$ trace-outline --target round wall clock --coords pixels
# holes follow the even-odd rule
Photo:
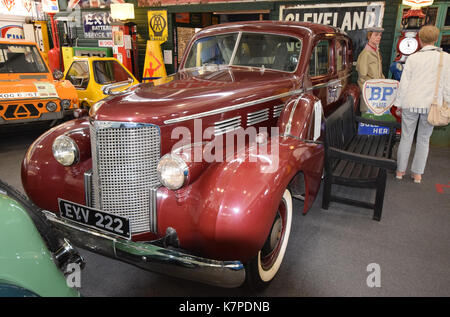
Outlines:
[[[399,44],[399,51],[404,55],[409,55],[413,53],[417,50],[418,46],[418,42],[417,39],[409,37],[406,37],[402,39]]]

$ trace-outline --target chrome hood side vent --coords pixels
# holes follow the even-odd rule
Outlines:
[[[249,126],[254,125],[258,123],[263,122],[269,119],[269,109],[267,108],[255,112],[249,113],[248,112],[247,119],[247,126]]]
[[[239,116],[237,117],[236,117],[217,122],[215,122],[214,127],[214,135],[216,136],[224,134],[228,132],[236,130],[240,128],[241,128],[241,117]]]
[[[273,110],[273,117],[275,118],[279,117],[281,113],[284,108],[285,105],[284,104],[280,104],[282,105],[275,106]]]

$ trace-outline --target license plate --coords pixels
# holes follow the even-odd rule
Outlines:
[[[60,213],[61,217],[84,225],[98,229],[105,232],[129,239],[130,239],[130,223],[128,218],[112,214],[65,200],[58,198]]]

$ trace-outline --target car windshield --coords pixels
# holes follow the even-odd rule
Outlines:
[[[296,69],[300,58],[301,46],[301,40],[293,37],[273,34],[251,33],[243,33],[240,38],[237,33],[228,34],[206,37],[198,39],[192,46],[188,55],[184,68],[193,68],[211,64],[222,65],[232,65],[256,67],[270,69],[292,72]]]
[[[48,71],[46,66],[43,60],[36,47],[32,45],[16,45],[0,44],[0,73],[47,73]]]
[[[89,65],[87,61],[74,61],[71,66],[68,72],[67,71],[66,79],[70,81],[75,88],[82,89],[87,89],[87,87],[89,83]]]
[[[121,65],[117,62],[113,60],[106,60],[104,61],[94,61],[93,65],[95,81],[99,84],[103,85],[113,83],[119,82],[126,81],[132,78]]]

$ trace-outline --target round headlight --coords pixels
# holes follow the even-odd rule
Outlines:
[[[52,147],[53,155],[56,160],[61,164],[65,166],[69,166],[77,162],[79,158],[79,150],[77,145],[74,140],[67,136],[61,135],[54,140]]]
[[[53,112],[56,111],[57,107],[57,104],[54,102],[51,101],[46,104],[46,108],[49,112]]]
[[[61,102],[61,104],[64,110],[65,109],[69,109],[71,105],[71,101],[68,99],[63,99]]]
[[[185,185],[188,175],[188,167],[184,160],[183,160],[178,156],[170,154],[165,154],[160,160],[157,167],[157,171],[158,177],[161,183],[166,187],[172,190],[178,189]]]

